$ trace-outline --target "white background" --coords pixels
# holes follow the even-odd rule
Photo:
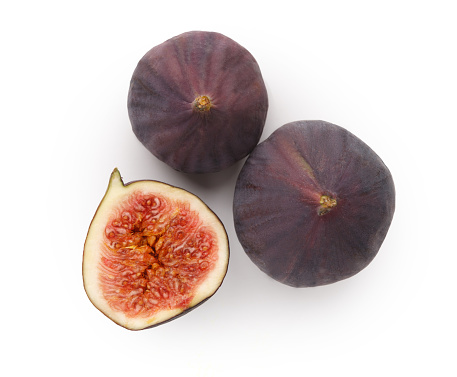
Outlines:
[[[218,1],[43,1],[4,2],[0,9],[1,53],[0,87],[1,105],[1,225],[2,351],[0,367],[10,376],[40,375],[171,376],[297,375],[310,376],[456,376],[456,290],[457,286],[456,155],[457,97],[456,12],[451,1]],[[235,181],[243,161],[221,173],[199,176],[180,174],[157,160],[138,142],[130,128],[126,105],[129,80],[138,61],[148,49],[179,33],[196,29],[222,32],[248,49],[258,59],[268,91],[270,106],[262,141],[283,124],[294,120],[321,119],[343,126],[361,138],[379,154],[393,174],[397,192],[397,205],[393,223],[378,256],[364,271],[347,280],[320,288],[294,289],[271,280],[253,265],[241,248],[234,231],[231,208]],[[231,259],[227,277],[216,295],[190,314],[159,327],[139,332],[126,331],[103,316],[87,299],[82,285],[81,268],[83,246],[89,223],[105,191],[112,168],[118,167],[125,180],[156,179],[185,188],[201,197],[222,218],[231,241]]]

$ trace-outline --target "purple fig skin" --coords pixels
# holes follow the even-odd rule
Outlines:
[[[239,175],[236,185],[234,199],[234,215],[235,229],[240,242],[248,256],[262,271],[279,282],[295,287],[310,287],[330,284],[355,275],[367,266],[375,257],[383,242],[391,223],[395,208],[395,188],[391,173],[377,154],[361,140],[344,128],[322,121],[297,121],[285,125],[278,129],[267,139],[258,145],[248,158]]]
[[[192,31],[176,36],[153,48],[140,60],[132,76],[128,97],[128,111],[133,130],[137,137],[152,154],[176,170],[188,173],[211,173],[225,169],[249,154],[258,143],[265,124],[268,107],[267,91],[258,64],[252,55],[243,47],[231,39],[219,33],[200,31]],[[198,96],[205,96],[199,107],[194,104]]]

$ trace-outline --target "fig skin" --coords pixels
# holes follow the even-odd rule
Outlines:
[[[229,240],[224,225],[214,212],[200,198],[185,190],[159,181],[147,180],[135,181],[124,184],[119,171],[114,169],[106,192],[91,222],[85,242],[82,267],[84,288],[89,299],[96,308],[116,324],[129,330],[141,330],[158,326],[185,315],[212,297],[223,283],[227,272],[230,254]],[[167,297],[162,297],[159,301],[165,298],[165,304],[159,310],[147,315],[130,316],[121,310],[116,309],[111,306],[103,288],[103,259],[110,256],[105,251],[112,250],[113,246],[106,244],[107,239],[105,235],[109,224],[115,219],[122,209],[136,215],[138,210],[132,198],[139,193],[154,196],[164,197],[172,202],[177,201],[188,203],[184,211],[197,214],[189,220],[197,224],[193,231],[200,233],[210,228],[213,239],[217,241],[216,251],[217,257],[212,268],[200,282],[193,284],[194,288],[191,295],[187,295],[188,299],[184,305],[180,304],[177,306],[172,303],[167,304]],[[126,278],[125,273],[118,269],[110,273],[109,280],[115,282]],[[127,269],[131,269],[136,260],[126,260]],[[128,244],[120,249],[135,249],[135,245]],[[157,235],[158,239],[165,237],[170,238],[167,234],[162,233]],[[170,291],[169,296],[178,297],[179,293]],[[170,214],[166,212],[158,212],[161,218]],[[157,255],[157,261],[162,264],[164,261]],[[161,250],[152,250],[160,256]],[[129,276],[134,279],[138,274],[134,273]],[[170,223],[165,232],[174,225]],[[133,291],[126,295],[132,297]],[[159,223],[166,223],[159,219]],[[162,243],[166,245],[167,239]],[[179,214],[176,218],[180,221]],[[139,287],[135,285],[134,290]]]
[[[285,125],[278,129],[267,139],[258,145],[248,158],[240,173],[236,185],[233,205],[235,229],[239,240],[248,256],[262,271],[279,282],[295,287],[311,287],[329,284],[351,277],[366,267],[376,255],[384,240],[392,220],[395,208],[395,189],[391,173],[377,154],[361,140],[343,128],[324,121],[297,121]]]
[[[249,154],[258,143],[264,127],[268,108],[268,98],[266,88],[258,64],[249,51],[231,39],[219,33],[200,31],[190,31],[174,37],[151,49],[139,62],[132,76],[128,97],[128,111],[133,131],[137,137],[152,154],[176,170],[188,173],[210,173],[220,171],[232,165]]]

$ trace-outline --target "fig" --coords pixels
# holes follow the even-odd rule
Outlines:
[[[215,214],[196,196],[182,189],[157,181],[137,181],[124,185],[119,172],[116,168],[111,176],[107,191],[98,208],[89,228],[84,247],[83,262],[83,280],[85,290],[91,302],[104,314],[117,324],[127,329],[138,330],[158,325],[182,315],[211,297],[221,285],[227,271],[229,256],[229,244],[224,226]]]
[[[128,112],[133,131],[141,143],[156,157],[176,170],[188,173],[211,173],[225,169],[248,155],[258,143],[264,127],[268,106],[267,92],[258,64],[249,51],[231,39],[219,33],[200,31],[190,31],[174,37],[149,50],[139,62],[132,76],[128,96]]]
[[[240,243],[251,260],[264,272],[275,280],[293,287],[310,287],[330,284],[355,275],[367,266],[375,257],[385,238],[393,217],[395,205],[395,189],[391,173],[377,154],[361,140],[342,127],[323,121],[297,121],[285,125],[276,130],[251,153],[240,172],[235,189],[233,209],[235,228]]]

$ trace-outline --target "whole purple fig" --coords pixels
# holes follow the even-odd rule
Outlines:
[[[248,155],[258,143],[264,127],[268,108],[268,100],[266,88],[258,65],[253,56],[243,47],[228,37],[215,32],[193,31],[176,36],[153,48],[140,60],[132,76],[128,98],[128,110],[133,130],[137,137],[152,154],[176,170],[189,173],[205,173],[216,172],[226,168]]]
[[[285,284],[296,287],[308,287],[329,284],[351,277],[366,267],[376,255],[387,233],[393,217],[395,205],[395,190],[391,173],[375,152],[361,140],[344,128],[322,121],[297,121],[278,128],[268,139],[258,145],[250,155],[241,171],[237,181],[234,198],[234,214],[235,228],[240,242],[248,256],[263,271],[271,277]]]

